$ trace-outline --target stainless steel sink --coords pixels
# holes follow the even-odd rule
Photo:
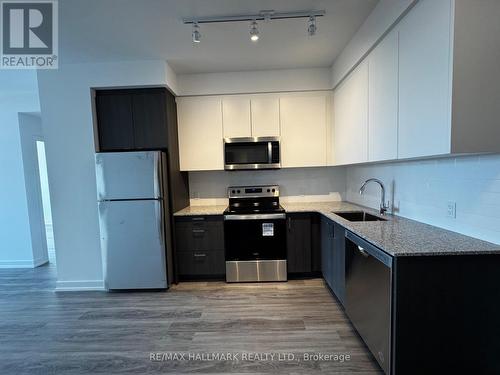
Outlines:
[[[350,212],[332,212],[335,214],[347,220],[352,222],[371,221],[387,221],[387,219],[382,218],[378,216],[362,211],[352,211]]]

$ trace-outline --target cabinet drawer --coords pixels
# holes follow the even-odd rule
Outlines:
[[[223,221],[218,218],[194,217],[176,222],[176,247],[178,252],[197,251],[209,251],[224,250],[224,242]]]
[[[216,276],[225,274],[225,267],[224,250],[217,250],[215,251],[195,251],[178,253],[178,258],[179,276]]]

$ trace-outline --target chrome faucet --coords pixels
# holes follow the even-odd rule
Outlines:
[[[383,183],[378,179],[374,178],[370,178],[364,182],[359,191],[360,194],[363,194],[366,186],[369,182],[374,182],[380,185],[381,189],[381,197],[380,210],[380,214],[383,215],[385,214],[389,207],[389,205],[385,203],[385,187]]]

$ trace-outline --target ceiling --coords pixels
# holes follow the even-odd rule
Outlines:
[[[296,68],[329,67],[378,2],[377,0],[154,0],[59,0],[59,54],[61,63],[93,62],[160,59],[166,60],[177,73],[195,73]],[[275,20],[268,23],[259,22],[260,39],[256,44],[249,40],[249,23],[201,24],[202,42],[194,45],[191,40],[191,26],[182,24],[182,18],[256,13],[265,9],[273,9],[278,12],[310,10],[326,10],[326,15],[317,19],[318,33],[313,37],[307,36],[307,19]]]

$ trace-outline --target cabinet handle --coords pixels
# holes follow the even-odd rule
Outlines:
[[[196,258],[201,258],[206,257],[206,254],[200,253],[195,253],[194,256]]]
[[[191,221],[203,221],[206,219],[203,217],[196,217],[191,219],[193,220]]]
[[[203,229],[192,229],[192,233],[199,234],[205,233],[205,230]]]
[[[292,230],[291,229],[291,219],[289,216],[287,221],[288,223],[288,231]]]

